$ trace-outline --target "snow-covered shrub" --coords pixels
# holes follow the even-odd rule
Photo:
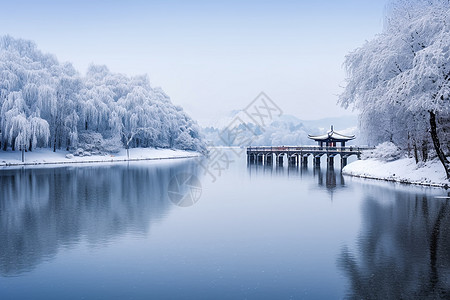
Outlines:
[[[117,153],[123,148],[121,140],[117,137],[112,137],[114,138],[104,139],[102,147],[103,151],[107,153]]]
[[[362,155],[362,159],[375,159],[383,161],[393,161],[403,157],[403,153],[394,143],[390,142],[385,142],[376,146],[375,148],[376,149],[363,151]]]
[[[74,151],[73,155],[78,156],[83,156],[84,150],[82,148],[78,148],[78,149]]]
[[[84,131],[79,133],[79,137],[78,146],[83,149],[87,151],[100,151],[102,147],[103,141],[103,137],[100,133],[92,131]]]
[[[124,147],[119,137],[105,138],[100,133],[92,131],[84,131],[79,134],[79,141],[78,146],[85,151],[90,152],[90,154],[95,155],[107,153],[117,153]],[[87,154],[82,154],[85,156]]]

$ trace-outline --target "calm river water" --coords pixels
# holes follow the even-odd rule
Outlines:
[[[228,151],[228,155],[235,161],[219,173],[211,160],[207,174],[197,159],[157,162],[136,162],[111,165],[105,164],[36,169],[0,170],[0,299],[338,299],[343,298],[376,299],[450,298],[450,201],[448,191],[351,178],[341,175],[338,166],[333,171],[323,166],[319,169],[292,167],[247,166],[245,157]],[[185,191],[187,199],[194,202],[179,202]],[[187,180],[188,185],[178,189],[178,184]],[[173,202],[194,205],[181,207]],[[188,180],[191,174],[200,182]]]

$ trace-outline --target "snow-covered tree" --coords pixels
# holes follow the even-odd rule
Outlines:
[[[60,64],[54,56],[41,53],[33,42],[13,38],[9,36],[0,37],[0,147],[4,150],[10,149],[14,150],[19,149],[29,151],[37,147],[50,147],[54,150],[61,149],[73,150],[80,146],[101,151],[115,151],[121,142],[123,147],[173,147],[192,150],[205,151],[206,147],[200,136],[198,126],[181,108],[172,104],[169,97],[159,88],[152,88],[146,76],[128,77],[122,74],[111,73],[106,66],[91,65],[85,77],[80,76],[70,63]]]
[[[448,134],[443,129],[446,125],[437,121],[448,120],[450,112],[450,2],[445,0],[415,0],[411,1],[393,0],[389,7],[384,31],[347,56],[345,62],[348,73],[348,83],[338,102],[345,107],[352,106],[360,111],[361,129],[373,144],[385,141],[394,142],[404,149],[413,147],[417,161],[419,149],[424,160],[428,157],[428,148],[433,148],[445,168],[448,178],[450,178],[450,164],[447,158],[449,149],[441,141],[448,140]]]

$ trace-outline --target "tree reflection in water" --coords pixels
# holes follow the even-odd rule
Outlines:
[[[405,192],[396,192],[393,200],[392,195],[384,194],[382,188],[373,188],[372,196],[365,199],[363,206],[363,228],[358,240],[357,249],[354,254],[348,248],[344,248],[338,260],[338,265],[350,280],[350,289],[347,294],[348,298],[359,299],[450,299],[450,200],[433,198]]]
[[[39,169],[2,170],[0,178],[0,275],[5,276],[13,276],[31,270],[42,261],[53,258],[61,247],[68,247],[83,240],[92,245],[102,245],[128,232],[146,234],[151,223],[163,219],[173,205],[168,198],[167,189],[170,178],[180,172],[189,172],[197,175],[197,164],[192,160],[166,163],[134,163],[109,166],[85,166]]]

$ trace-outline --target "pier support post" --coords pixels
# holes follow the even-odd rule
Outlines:
[[[334,166],[334,156],[327,156],[327,166]]]
[[[320,158],[322,157],[318,156],[315,156],[314,159],[314,166],[316,167],[320,167]]]
[[[348,162],[348,158],[346,157],[341,157],[341,169],[345,167],[346,166]]]
[[[283,155],[278,155],[277,158],[277,164],[281,166],[283,165]]]
[[[293,166],[296,165],[296,156],[292,156],[288,158],[289,165]]]
[[[273,154],[267,154],[265,157],[265,165],[273,165]]]
[[[308,156],[303,156],[302,159],[302,165],[306,167],[308,163]]]
[[[258,155],[257,158],[257,162],[260,164],[264,163],[263,162],[263,155]]]

